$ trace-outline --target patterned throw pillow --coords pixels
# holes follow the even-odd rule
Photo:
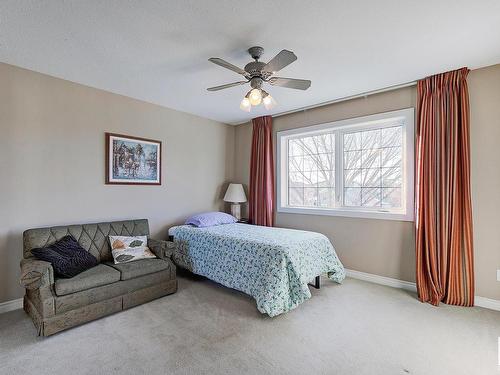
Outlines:
[[[70,278],[99,264],[98,260],[94,256],[84,249],[81,246],[75,238],[70,235],[66,235],[59,240],[44,248],[36,248],[31,250],[31,252],[37,259],[50,262],[56,275],[63,278]]]
[[[113,259],[115,264],[123,263],[148,258],[156,258],[156,257],[147,246],[147,236],[137,236],[133,237],[121,236],[109,236]]]

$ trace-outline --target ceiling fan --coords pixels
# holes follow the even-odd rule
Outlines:
[[[307,90],[311,84],[311,80],[295,79],[291,78],[275,77],[273,75],[296,60],[297,56],[292,52],[288,50],[283,50],[267,63],[259,61],[264,51],[263,47],[255,46],[248,49],[248,52],[255,61],[249,63],[242,69],[220,58],[208,58],[211,62],[242,75],[246,80],[208,88],[207,91],[216,91],[249,83],[252,88],[245,96],[241,102],[240,108],[246,112],[250,112],[252,106],[256,106],[263,103],[266,109],[270,110],[277,104],[270,94],[265,91],[262,87],[265,82],[271,85],[301,90]]]

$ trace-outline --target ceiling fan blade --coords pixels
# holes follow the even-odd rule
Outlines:
[[[231,83],[213,87],[207,88],[208,91],[216,91],[232,87],[242,85],[248,82],[249,81],[240,81],[232,83]]]
[[[233,71],[239,74],[246,75],[247,75],[247,72],[240,68],[222,59],[218,58],[209,58],[208,60],[212,62],[213,63]]]
[[[309,80],[297,79],[289,78],[277,77],[273,77],[268,80],[269,85],[270,84],[276,86],[302,90],[307,90],[311,85],[311,81]]]
[[[282,69],[290,64],[296,60],[297,60],[297,56],[292,52],[288,50],[282,50],[271,60],[263,67],[263,71],[269,72],[270,73],[274,73]]]

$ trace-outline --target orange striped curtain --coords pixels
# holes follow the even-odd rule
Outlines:
[[[253,126],[250,173],[249,194],[249,219],[252,224],[267,226],[274,226],[274,165],[272,135],[272,116],[263,116],[252,120]]]
[[[467,82],[468,68],[462,69],[429,77],[418,82],[417,93],[416,170],[416,275],[418,295],[421,301],[437,305],[441,302],[463,306],[472,306],[474,301],[473,245],[472,232],[472,214],[470,182],[469,104]]]

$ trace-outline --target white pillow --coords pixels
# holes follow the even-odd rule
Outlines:
[[[133,237],[121,236],[109,236],[112,254],[115,264],[130,262],[141,259],[156,258],[156,257],[147,246],[147,236],[137,236]]]

